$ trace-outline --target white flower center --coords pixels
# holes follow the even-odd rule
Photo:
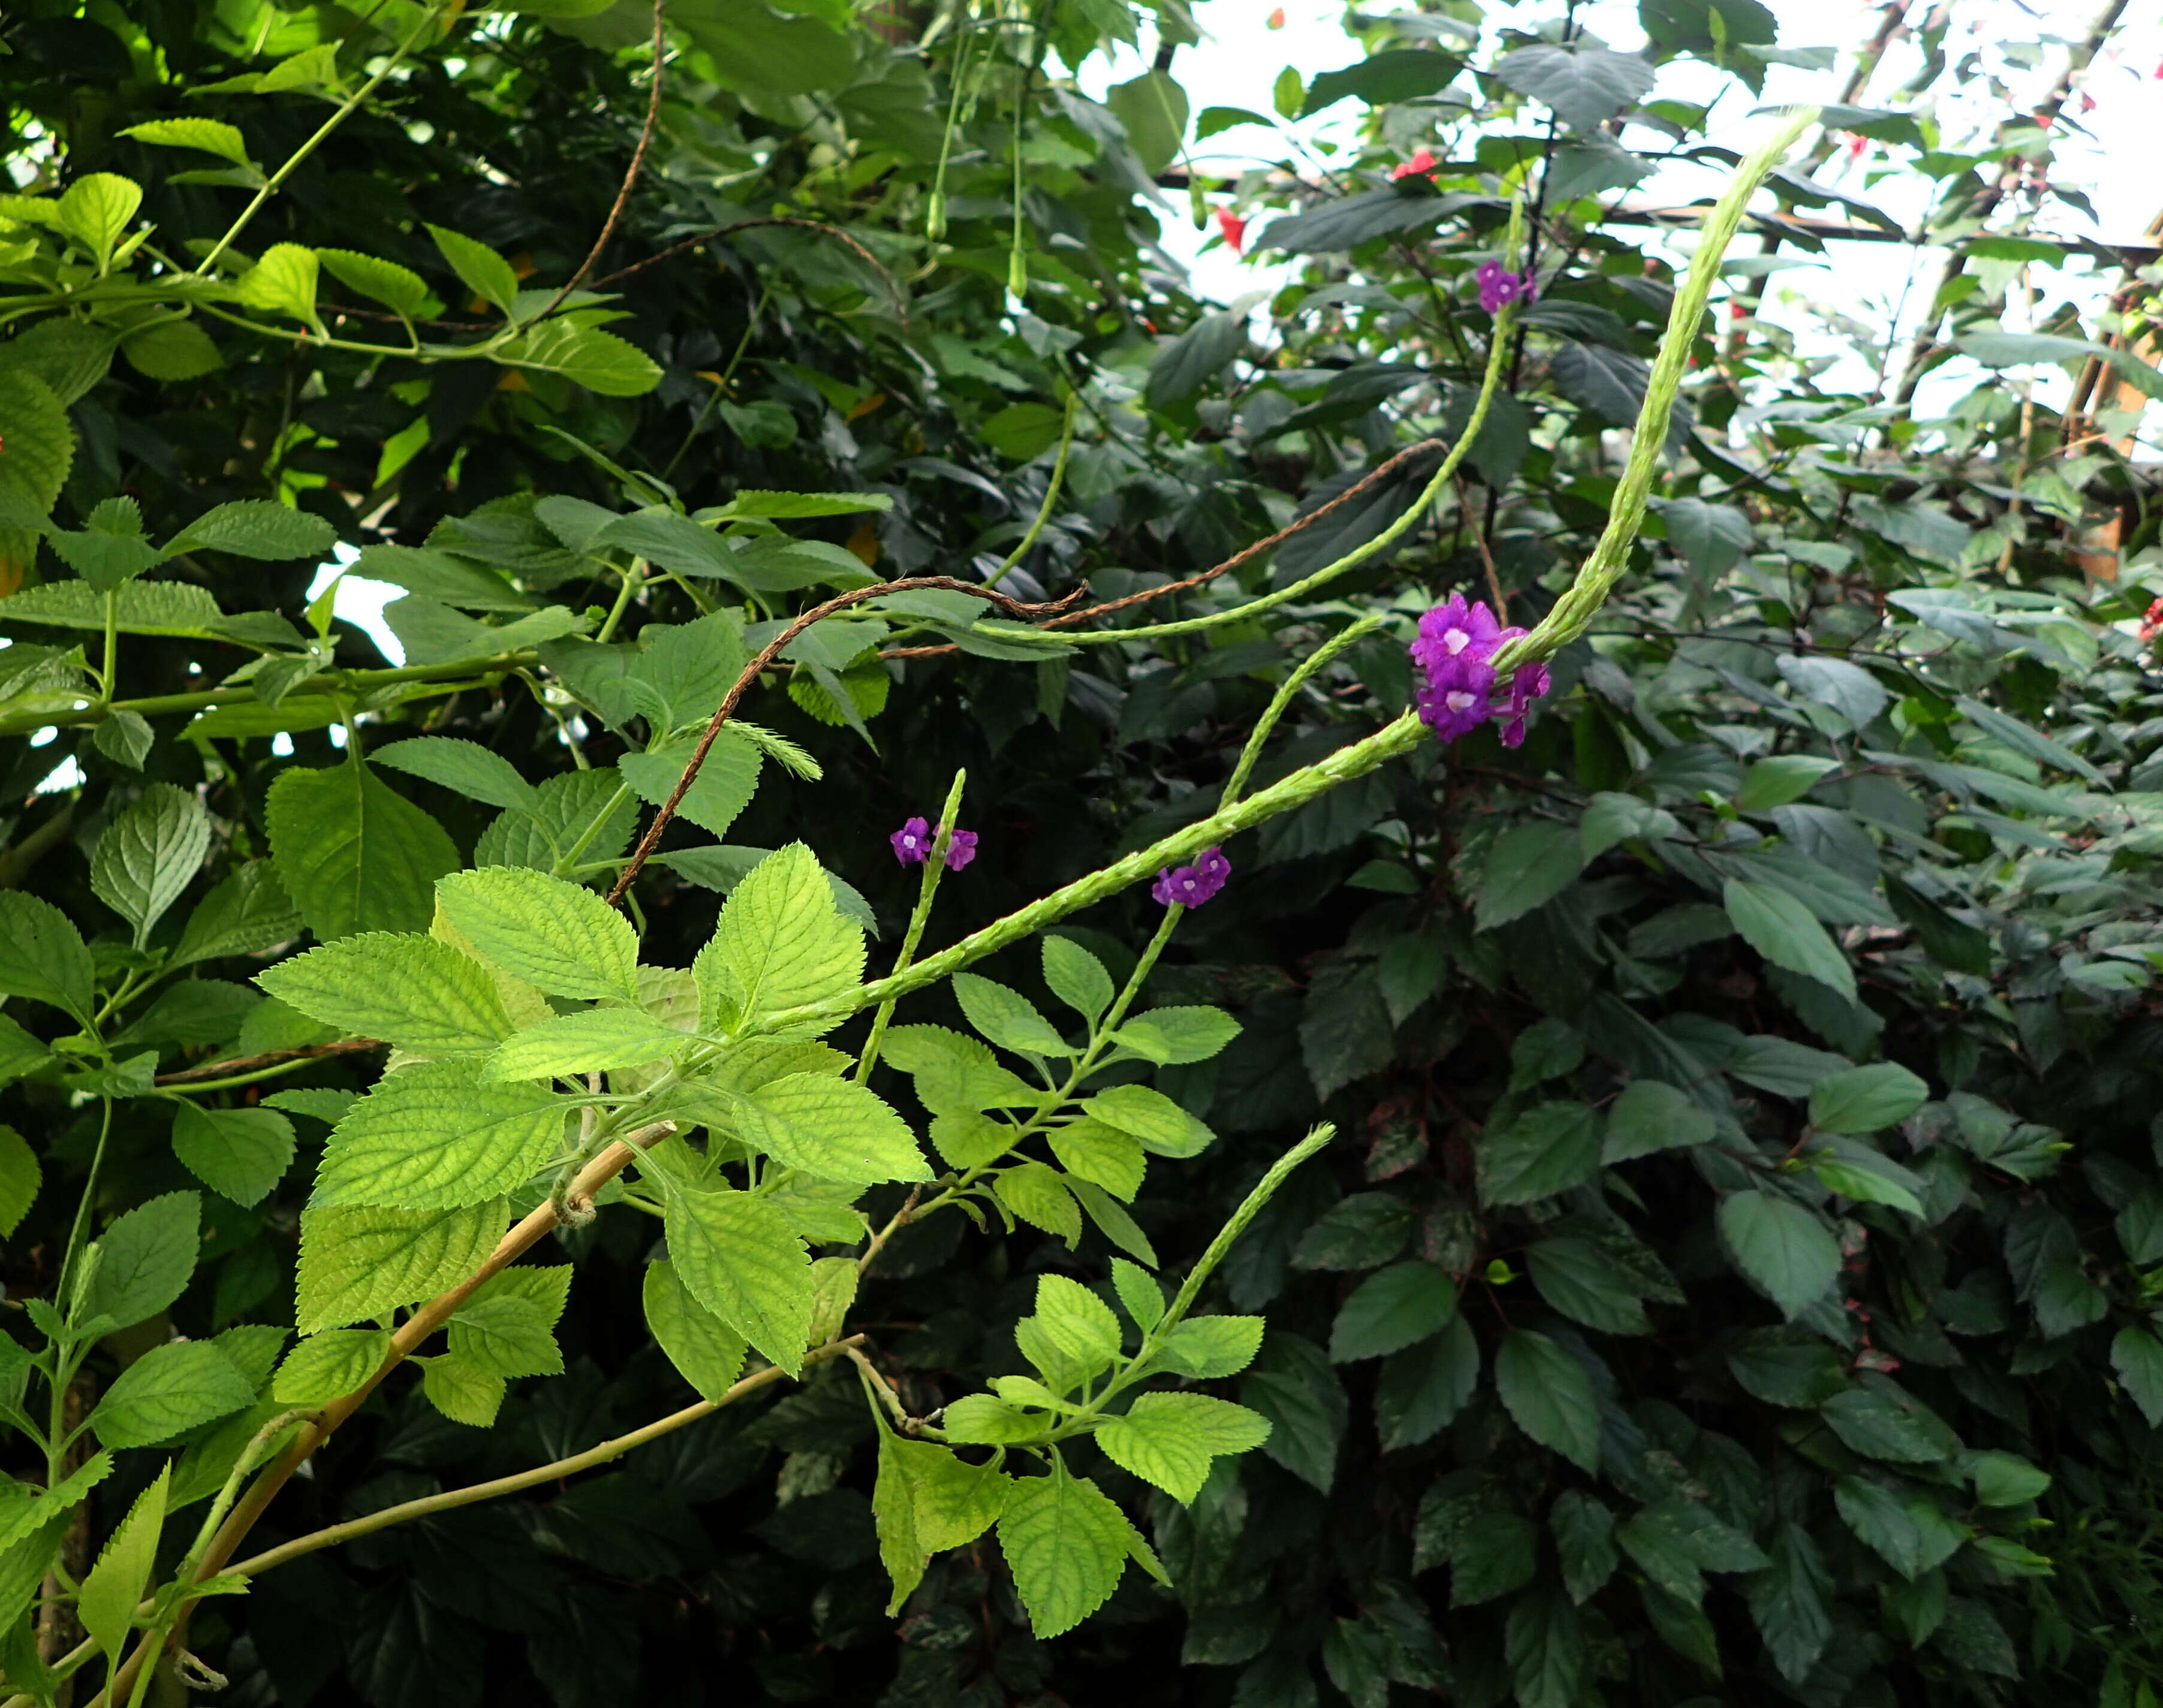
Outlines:
[[[1469,642],[1471,638],[1468,631],[1463,629],[1453,628],[1446,631],[1443,638],[1445,650],[1453,656],[1460,653]]]
[[[1451,711],[1463,711],[1475,703],[1476,696],[1468,692],[1460,690],[1449,692],[1445,697],[1445,705]]]

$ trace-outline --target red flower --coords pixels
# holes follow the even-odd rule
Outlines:
[[[1266,27],[1272,30],[1281,30],[1286,25],[1286,12],[1282,7],[1278,7],[1270,13],[1266,21]]]
[[[2163,630],[2163,598],[2159,598],[2151,604],[2138,626],[2138,637],[2145,644],[2153,642],[2159,631]]]
[[[1429,149],[1423,147],[1417,150],[1410,160],[1401,164],[1393,170],[1390,176],[1393,180],[1401,179],[1407,176],[1432,172],[1438,164]]]
[[[1246,219],[1237,216],[1228,207],[1219,207],[1215,212],[1215,217],[1224,241],[1237,254],[1244,254],[1244,236],[1248,223]]]
[[[1867,149],[1869,139],[1861,135],[1854,135],[1850,138],[1848,144],[1848,154],[1851,160],[1859,160]]]

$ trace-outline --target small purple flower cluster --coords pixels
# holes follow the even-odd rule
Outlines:
[[[1220,848],[1212,847],[1202,851],[1193,864],[1161,871],[1150,890],[1153,898],[1162,905],[1201,906],[1219,893],[1228,880],[1233,868]]]
[[[935,842],[935,835],[926,820],[921,815],[910,817],[889,839],[897,860],[904,867],[925,863]],[[956,829],[951,833],[945,857],[946,870],[959,872],[975,858],[978,839],[975,831]]]
[[[1529,269],[1521,274],[1504,268],[1496,261],[1486,261],[1475,270],[1482,309],[1492,316],[1506,304],[1517,301],[1529,305],[1537,299],[1537,284],[1534,273]]]
[[[1545,664],[1534,663],[1519,665],[1503,693],[1496,694],[1493,656],[1505,644],[1526,634],[1524,628],[1502,626],[1484,601],[1468,604],[1460,593],[1422,616],[1418,634],[1409,650],[1424,679],[1416,698],[1419,715],[1441,741],[1448,742],[1470,732],[1491,716],[1503,724],[1501,739],[1505,747],[1516,747],[1524,740],[1526,713],[1532,700],[1547,694],[1551,681]]]

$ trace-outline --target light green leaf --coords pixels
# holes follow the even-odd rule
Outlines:
[[[370,762],[422,778],[460,794],[502,808],[521,809],[539,817],[543,811],[538,791],[502,756],[474,741],[424,736],[400,741],[374,751]]]
[[[192,1276],[200,1251],[200,1194],[184,1190],[154,1197],[115,1219],[97,1244],[97,1260],[79,1313],[86,1318],[107,1315],[120,1328],[130,1327],[162,1312],[181,1297]]]
[[[81,1585],[76,1609],[83,1628],[115,1665],[124,1653],[134,1623],[136,1609],[149,1584],[167,1506],[172,1466],[169,1461],[137,1498]]]
[[[1212,1006],[1156,1008],[1129,1020],[1115,1035],[1121,1045],[1160,1065],[1185,1065],[1208,1060],[1221,1052],[1244,1030],[1228,1013]]]
[[[295,936],[305,928],[301,919],[278,883],[270,860],[257,860],[241,866],[215,887],[190,914],[170,964],[178,968],[207,960],[265,950]]]
[[[683,1285],[673,1264],[664,1259],[647,1265],[642,1284],[643,1310],[649,1330],[673,1365],[704,1400],[720,1404],[741,1371],[746,1350],[744,1338],[698,1302]]]
[[[1034,1634],[1040,1641],[1063,1634],[1102,1606],[1115,1590],[1128,1556],[1131,1527],[1118,1506],[1089,1481],[1073,1478],[1057,1464],[1050,1476],[1017,1480],[1010,1489],[997,1525],[1000,1544]]]
[[[458,850],[435,820],[395,794],[356,757],[326,770],[295,767],[283,771],[271,785],[265,808],[275,868],[280,886],[315,935],[326,942],[366,930],[426,931],[432,915],[434,880],[460,865]]]
[[[342,283],[410,319],[422,317],[429,307],[432,295],[422,277],[403,265],[364,254],[337,248],[318,249],[316,253],[322,266]]]
[[[1588,1106],[1579,1103],[1551,1103],[1535,1106],[1499,1130],[1489,1129],[1478,1142],[1476,1164],[1481,1202],[1492,1206],[1522,1203],[1553,1196],[1589,1178],[1601,1160],[1598,1114]]]
[[[552,994],[589,998],[614,997],[637,1002],[636,935],[629,922],[590,889],[526,868],[494,867],[454,872],[436,886],[442,910],[450,924],[487,957],[513,976]]]
[[[1034,1438],[1042,1433],[1050,1421],[1041,1414],[1029,1414],[990,1394],[972,1394],[953,1402],[945,1408],[944,1428],[949,1441],[961,1444],[998,1444]]]
[[[1064,1362],[1085,1371],[1082,1381],[1110,1366],[1118,1357],[1122,1337],[1117,1318],[1108,1305],[1087,1288],[1066,1276],[1047,1274],[1039,1276],[1034,1315],[1024,1320],[1034,1325],[1033,1337],[1040,1339]]]
[[[1825,984],[1853,1003],[1857,998],[1852,971],[1844,955],[1803,903],[1770,884],[1729,878],[1723,888],[1723,904],[1738,933],[1768,961]]]
[[[221,1196],[244,1207],[253,1206],[266,1196],[291,1166],[295,1153],[295,1136],[290,1122],[275,1110],[263,1108],[214,1108],[182,1101],[175,1106],[173,1139],[175,1154],[189,1171]]]
[[[1092,1025],[1110,1006],[1116,993],[1108,973],[1097,958],[1079,945],[1065,937],[1046,936],[1041,941],[1042,969],[1045,983],[1058,999],[1082,1014]]]
[[[505,1224],[505,1207],[500,1200],[448,1213],[369,1207],[311,1208],[301,1213],[296,1323],[303,1335],[383,1315],[396,1307],[432,1297],[469,1276],[492,1252]]]
[[[670,1055],[692,1041],[686,1033],[640,1009],[596,1009],[551,1018],[519,1031],[495,1050],[484,1065],[481,1078],[489,1082],[541,1080],[558,1077],[638,1067]]]
[[[1513,1420],[1532,1440],[1560,1453],[1590,1475],[1597,1471],[1600,1458],[1600,1416],[1590,1380],[1579,1361],[1553,1339],[1533,1331],[1514,1328],[1506,1334],[1495,1357],[1496,1390]]]
[[[14,889],[0,890],[0,996],[19,996],[65,1009],[86,1022],[92,1016],[95,972],[92,956],[76,926],[53,904]]]
[[[393,1348],[390,1331],[378,1328],[334,1328],[303,1338],[283,1360],[272,1381],[272,1398],[283,1406],[320,1406],[354,1391],[374,1375]]]
[[[1825,1293],[1838,1275],[1841,1259],[1838,1242],[1818,1215],[1790,1199],[1754,1190],[1731,1194],[1720,1203],[1716,1218],[1723,1243],[1742,1273],[1793,1319]]]
[[[117,244],[139,208],[143,199],[142,187],[129,178],[110,173],[90,173],[75,180],[58,202],[57,210],[60,226],[94,257],[101,272],[111,260]]]
[[[1037,1108],[1044,1095],[997,1062],[991,1050],[979,1040],[939,1026],[918,1024],[891,1028],[887,1035],[883,1059],[893,1067],[913,1077],[918,1099],[935,1115],[972,1113],[993,1108]]]
[[[1166,1305],[1160,1286],[1154,1277],[1136,1265],[1121,1258],[1113,1258],[1111,1264],[1114,1287],[1120,1301],[1144,1334],[1155,1328],[1162,1318]]]
[[[1189,113],[1189,100],[1182,86],[1165,71],[1153,71],[1110,88],[1102,99],[1118,118],[1145,172],[1152,176],[1164,171],[1181,151]]]
[[[559,375],[600,396],[626,397],[646,395],[658,386],[663,371],[652,358],[617,334],[558,319],[543,323],[518,335],[497,353],[495,359],[508,366],[533,369]]]
[[[123,337],[119,348],[129,364],[146,377],[167,383],[196,379],[220,369],[224,363],[215,343],[194,321],[168,316],[149,322]]]
[[[1498,838],[1490,855],[1474,905],[1475,930],[1485,931],[1522,915],[1551,900],[1577,878],[1584,862],[1578,831],[1571,825],[1542,821],[1512,827]]]
[[[479,298],[510,315],[519,290],[517,275],[509,262],[492,248],[469,237],[432,224],[426,227],[436,246],[458,278]]]
[[[241,168],[252,165],[241,131],[231,124],[207,118],[190,117],[153,120],[136,124],[120,131],[118,134],[150,145],[191,149],[216,155]]]
[[[429,1213],[464,1208],[510,1192],[551,1161],[561,1145],[568,1107],[542,1085],[483,1082],[479,1061],[464,1058],[419,1063],[385,1077],[340,1120],[326,1145],[310,1207],[380,1207]]]
[[[1061,1057],[1073,1056],[1074,1049],[1024,996],[990,980],[965,972],[955,974],[951,983],[972,1028],[993,1045],[1013,1051]]]
[[[1040,1162],[1025,1161],[1003,1170],[994,1176],[994,1191],[998,1202],[1014,1218],[1061,1238],[1071,1250],[1078,1245],[1082,1233],[1081,1213],[1073,1195],[1055,1170]]]
[[[1085,1100],[1082,1107],[1087,1116],[1134,1137],[1150,1153],[1174,1159],[1186,1159],[1199,1155],[1214,1141],[1214,1133],[1164,1093],[1137,1084],[1112,1087]]]
[[[914,1590],[930,1554],[968,1544],[997,1522],[1014,1480],[992,1463],[972,1466],[942,1445],[908,1440],[881,1428],[873,1507],[882,1557],[896,1588],[888,1611],[892,1615]]]
[[[402,1049],[432,1056],[491,1050],[514,1029],[488,969],[448,945],[418,934],[365,933],[343,938],[259,973],[255,982],[270,995],[343,1035],[380,1039]]]
[[[1840,768],[1837,760],[1804,754],[1773,755],[1754,762],[1746,773],[1733,803],[1739,810],[1749,813],[1765,813],[1798,799],[1825,776]]]
[[[313,327],[317,322],[316,304],[319,265],[314,250],[299,244],[283,243],[273,245],[238,281],[235,292],[242,305],[268,314],[280,315]]]
[[[1260,1348],[1265,1331],[1265,1320],[1258,1316],[1220,1315],[1189,1318],[1181,1323],[1164,1341],[1160,1355],[1167,1367],[1195,1380],[1215,1379],[1239,1374],[1253,1362]]]
[[[933,1173],[907,1124],[885,1102],[861,1084],[814,1071],[784,1075],[745,1093],[738,1102],[734,1119],[738,1138],[791,1166],[824,1178],[865,1186],[893,1181],[929,1181]]]
[[[1432,1265],[1416,1260],[1390,1265],[1370,1276],[1340,1307],[1332,1329],[1329,1352],[1332,1361],[1342,1363],[1394,1353],[1443,1329],[1457,1313],[1456,1291],[1448,1276]]]
[[[723,1187],[675,1186],[669,1192],[665,1222],[670,1258],[691,1296],[775,1364],[793,1375],[802,1369],[814,1301],[809,1261],[803,1244],[781,1209],[752,1194]]]
[[[1716,1125],[1710,1113],[1685,1093],[1663,1082],[1641,1079],[1627,1086],[1610,1108],[1600,1159],[1602,1164],[1611,1164],[1666,1150],[1702,1145],[1713,1137]]]
[[[1191,1503],[1200,1491],[1215,1458],[1245,1453],[1264,1443],[1271,1431],[1268,1420],[1244,1407],[1193,1393],[1148,1393],[1139,1397],[1126,1415],[1108,1420],[1096,1431],[1096,1443],[1115,1464],[1170,1493],[1183,1504]]]
[[[1131,1203],[1145,1176],[1147,1157],[1138,1139],[1097,1121],[1085,1118],[1050,1129],[1045,1134],[1059,1164],[1071,1175],[1094,1184],[1122,1200]]]
[[[755,794],[762,762],[760,749],[740,731],[724,730],[677,808],[679,815],[719,836],[725,833]],[[696,739],[688,736],[650,752],[624,753],[618,768],[641,799],[657,806],[668,801],[696,749]]]
[[[103,1444],[116,1450],[161,1443],[252,1403],[254,1390],[232,1361],[211,1342],[183,1341],[155,1347],[134,1362],[114,1381],[91,1416],[90,1426]]]
[[[146,783],[138,799],[109,824],[100,838],[91,863],[92,886],[101,899],[135,927],[134,941],[140,947],[154,925],[196,876],[207,851],[210,831],[207,812],[195,793],[170,783]]]
[[[1814,1087],[1809,1096],[1810,1124],[1822,1132],[1845,1134],[1868,1133],[1896,1124],[1914,1113],[1929,1098],[1927,1083],[1907,1069],[1892,1063],[1881,1063],[1833,1074]]]
[[[453,1356],[464,1365],[503,1379],[563,1374],[564,1364],[552,1330],[554,1317],[542,1302],[515,1292],[472,1297],[456,1310],[448,1322],[448,1344]]]
[[[423,1395],[448,1420],[472,1428],[485,1429],[494,1426],[505,1394],[506,1381],[470,1360],[447,1352],[423,1360]]]
[[[746,1019],[835,995],[862,981],[865,954],[863,929],[838,911],[826,877],[807,846],[794,842],[764,859],[729,894],[714,936],[694,959],[693,971],[699,989],[702,1027],[732,1030]],[[837,1019],[815,1029],[829,1030]]]
[[[12,1238],[36,1197],[42,1183],[42,1167],[29,1144],[14,1128],[0,1124],[0,1239]]]

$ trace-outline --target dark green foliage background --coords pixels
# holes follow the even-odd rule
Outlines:
[[[562,1708],[636,1702],[2149,1702],[2163,1667],[2155,1643],[2153,1421],[2163,1417],[2163,1347],[2145,1339],[2163,1253],[2155,1009],[2156,684],[2129,628],[2148,596],[2083,580],[2066,539],[2110,509],[2129,517],[2125,560],[2155,544],[2151,495],[2115,455],[2044,483],[2062,439],[1993,378],[1946,420],[1824,389],[1754,322],[1747,345],[1700,341],[1700,378],[1667,466],[1663,504],[1595,635],[1555,660],[1555,686],[1523,747],[1490,732],[1396,765],[1233,843],[1232,887],[1184,926],[1152,1000],[1218,1003],[1244,1035],[1220,1061],[1187,1071],[1181,1097],[1225,1136],[1190,1164],[1160,1163],[1135,1212],[1170,1268],[1196,1253],[1270,1160],[1319,1115],[1343,1134],[1256,1224],[1217,1286],[1221,1307],[1267,1314],[1257,1372],[1224,1388],[1277,1420],[1265,1453],[1223,1464],[1191,1510],[1088,1465],[1154,1537],[1177,1592],[1130,1574],[1098,1617],[1040,1644],[1021,1620],[995,1548],[938,1562],[898,1621],[886,1617],[867,1496],[871,1427],[853,1375],[830,1367],[563,1489],[426,1520],[266,1574],[246,1599],[211,1604],[191,1645],[231,1677],[233,1703],[463,1708],[542,1692]],[[80,445],[62,512],[135,495],[158,534],[228,499],[278,495],[357,546],[522,494],[621,497],[599,458],[670,480],[690,509],[754,488],[872,491],[880,572],[970,574],[1019,539],[1049,480],[1061,388],[1085,381],[1088,403],[1050,524],[1008,584],[1026,597],[1087,579],[1100,599],[1208,568],[1401,443],[1464,418],[1488,323],[1469,301],[1507,203],[1496,174],[1553,159],[1557,129],[1491,65],[1460,116],[1381,85],[1363,161],[1316,192],[1276,178],[1224,186],[1268,242],[1266,207],[1374,196],[1333,234],[1279,233],[1311,256],[1275,306],[1268,348],[1222,325],[1163,270],[1150,242],[1161,217],[1135,102],[1093,102],[974,34],[918,38],[932,13],[872,27],[836,0],[784,13],[736,0],[669,9],[670,64],[647,168],[592,280],[663,370],[630,399],[540,376],[508,387],[490,364],[379,361],[220,326],[218,372],[161,385],[118,364],[72,410]],[[1454,589],[1484,596],[1483,531],[1516,621],[1530,623],[1563,586],[1604,519],[1617,468],[1599,436],[1631,409],[1673,282],[1558,191],[1575,247],[1513,363],[1504,422],[1472,454],[1477,480],[1327,605],[1297,605],[1186,639],[1089,648],[1066,664],[910,660],[869,726],[877,749],[772,687],[750,715],[803,744],[827,769],[818,786],[770,780],[728,839],[762,848],[801,838],[874,903],[889,949],[914,879],[893,866],[885,836],[959,768],[982,853],[940,893],[939,941],[1204,815],[1274,684],[1350,614],[1385,605],[1406,619]],[[422,222],[456,229],[568,279],[608,217],[647,92],[646,10],[484,18],[303,165],[249,234],[399,260],[463,314]],[[170,181],[184,157],[118,134],[181,112],[238,123],[266,161],[285,159],[327,110],[319,100],[193,92],[321,39],[359,63],[398,25],[333,6],[10,9],[0,60],[12,154],[126,174],[175,254],[231,218],[234,191]],[[690,1397],[636,1322],[645,1225],[606,1218],[558,1243],[578,1265],[562,1378],[521,1383],[488,1433],[448,1423],[402,1386],[338,1438],[257,1533],[263,1542],[564,1455]],[[851,1319],[869,1333],[914,1412],[1009,1370],[1035,1274],[1102,1278],[1102,1244],[1003,1236],[950,1217],[907,1230],[881,1260]],[[79,846],[137,781],[74,734],[2,742],[13,883],[105,923]],[[1720,1126],[1715,1142],[1603,1166],[1567,1161],[1512,1195],[1495,1186],[1534,1149],[1542,1103],[1604,1123],[1626,1083],[1677,1085]],[[226,1209],[173,1324],[190,1334],[283,1316],[299,1198]],[[1809,1092],[1828,1071],[1897,1061],[1927,1082],[1930,1101],[1847,1159],[1924,1213],[1833,1196]],[[1406,703],[1402,641],[1377,637],[1296,702],[1263,779],[1369,732]],[[1717,1218],[1736,1193],[1763,1190],[1841,1244],[1841,1275],[1792,1326]],[[49,1086],[8,1092],[7,1114],[47,1156],[48,1184],[7,1255],[10,1297],[46,1286],[92,1135]],[[1856,967],[1859,1002],[1768,963],[1717,910],[1746,876],[1812,900]],[[492,746],[536,779],[569,760],[531,694],[424,700],[369,731],[371,746],[428,726]],[[285,765],[332,762],[321,731],[220,746],[223,860],[264,852],[263,798]],[[1455,1298],[1455,1326],[1383,1356],[1330,1360],[1341,1311],[1369,1277]],[[1149,618],[1221,609],[1331,559],[1362,537],[1342,518]],[[2029,139],[1919,157],[1914,121],[1856,119],[1937,176],[1948,221]],[[662,875],[642,890],[652,961],[683,965],[710,930],[718,898]],[[103,1181],[102,1214],[189,1182],[152,1121],[127,1127]],[[1548,1335],[1580,1376],[1534,1386],[1570,1415],[1541,1430],[1494,1373],[1508,1335]],[[195,642],[131,642],[130,694],[213,684],[234,659]],[[298,610],[311,567],[214,559],[226,610]],[[1126,5],[1058,0],[1034,14],[1067,60],[1133,36]],[[1157,910],[1140,892],[1069,923],[1122,974]],[[1446,48],[1477,20],[1467,0],[1366,31],[1370,55]],[[979,58],[944,179],[943,249],[924,237],[958,38]],[[1017,103],[1033,150],[1019,224],[1031,288],[1024,313],[1003,301],[1014,212],[1008,151]],[[2023,1455],[2053,1480],[2040,1501],[1987,1505],[1969,1454]],[[1953,293],[1946,342],[1998,324],[2001,271]],[[1715,8],[1650,6],[1658,56],[1713,49],[1691,33]],[[469,851],[485,814],[406,778],[397,786]],[[1763,755],[1817,754],[1832,774],[1767,805]],[[145,775],[194,784],[198,752],[163,720]],[[1589,1496],[1636,1543],[1594,1571]],[[1427,191],[1381,175],[1423,143],[1446,156]],[[1723,40],[1768,45],[1757,8],[1718,8]],[[1587,812],[1642,803],[1588,862]],[[1597,1475],[1550,1449],[1574,1431],[1597,1435]],[[1956,1548],[1912,1584],[1888,1556],[1919,1561],[1927,1535]],[[359,1087],[361,1071],[322,1065],[288,1082]],[[1036,990],[1033,951],[983,970]],[[338,661],[381,662],[358,631],[341,633]],[[1191,38],[1172,0],[1153,19],[1168,43]],[[871,549],[850,521],[798,531]],[[693,614],[658,589],[636,621]],[[80,788],[33,798],[71,755]],[[1666,102],[1654,112],[1687,135],[1704,115]]]

